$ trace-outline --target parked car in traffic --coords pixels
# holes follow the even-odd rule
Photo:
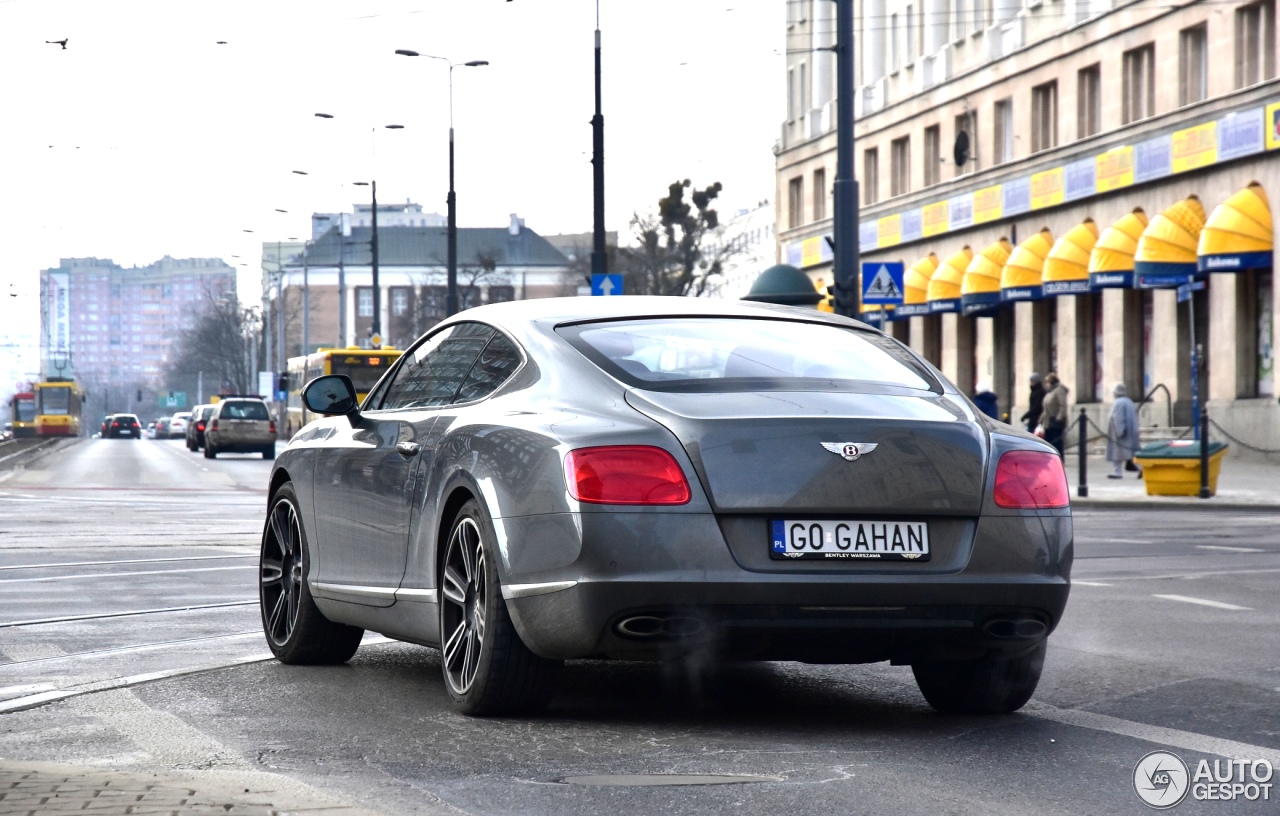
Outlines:
[[[111,420],[113,415],[106,415],[103,419],[100,428],[99,436],[105,437],[107,432],[108,426]]]
[[[144,431],[144,436],[149,439],[156,439],[156,421],[153,420],[148,423]]]
[[[246,397],[228,397],[217,403],[206,424],[204,454],[206,458],[216,458],[217,454],[230,452],[249,453],[260,452],[264,459],[275,459],[276,426],[264,401],[260,398]]]
[[[191,416],[186,425],[185,435],[187,448],[193,452],[205,447],[205,435],[208,418],[212,415],[215,404],[204,404],[195,407],[191,413]]]
[[[1018,710],[1036,690],[1050,635],[1066,609],[1073,552],[1068,486],[1057,451],[1028,433],[990,419],[920,355],[865,323],[823,312],[737,301],[614,296],[521,301],[481,306],[444,320],[408,349],[361,403],[345,375],[315,377],[300,395],[318,418],[296,433],[273,467],[260,559],[260,611],[269,648],[285,663],[341,663],[358,649],[363,629],[439,648],[446,692],[464,714],[533,711],[550,700],[559,667],[567,659],[677,660],[704,654],[722,659],[909,664],[928,703],[942,712],[996,714]]]
[[[169,438],[185,438],[187,424],[191,416],[191,412],[180,412],[174,414],[171,419]]]
[[[170,439],[170,431],[171,417],[162,417],[156,420],[155,431],[155,439]]]
[[[105,438],[116,438],[125,437],[141,439],[141,425],[136,415],[130,414],[115,414],[104,425],[105,429],[101,435]]]

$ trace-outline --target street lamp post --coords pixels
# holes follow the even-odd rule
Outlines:
[[[599,5],[597,1],[596,11],[597,15],[594,44],[595,76],[595,112],[591,121],[593,133],[593,249],[591,257],[591,268],[593,276],[607,273],[605,228],[604,217],[604,119],[602,113],[602,67],[601,34],[599,26]]]
[[[446,62],[449,67],[449,142],[448,146],[449,168],[449,188],[447,196],[447,284],[446,315],[450,316],[458,312],[457,286],[457,238],[454,154],[453,97],[452,72],[457,65],[445,57],[429,55],[406,49],[398,49],[394,52],[399,55],[413,57],[421,56]],[[460,64],[464,67],[476,67],[488,65],[487,60],[473,60]]]
[[[358,186],[371,186],[372,227],[371,236],[372,307],[372,320],[370,332],[371,342],[374,348],[379,348],[381,344],[379,273],[379,261],[377,219],[376,179],[369,182],[353,182]]]

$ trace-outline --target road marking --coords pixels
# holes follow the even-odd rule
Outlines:
[[[1218,545],[1195,545],[1199,549],[1229,552],[1251,553],[1268,552],[1266,550],[1255,548],[1241,547]]]
[[[149,575],[238,570],[252,568],[256,569],[258,565],[248,564],[225,567],[191,568],[180,568],[169,570],[135,571],[129,572],[83,574],[9,579],[0,579],[0,584],[6,584],[28,582],[43,582],[69,580],[87,578],[138,576]]]
[[[1071,584],[1076,585],[1098,587],[1109,587],[1113,585],[1109,583],[1086,581],[1076,579],[1072,579]]]
[[[153,614],[257,605],[257,600],[232,602],[139,610],[112,613],[90,614],[54,618],[34,619],[4,622],[0,622],[0,629],[27,626],[53,624],[59,623],[145,615]]]
[[[1206,606],[1220,609],[1236,611],[1251,611],[1251,608],[1233,604],[1210,600],[1178,595],[1164,594],[1157,594],[1152,597],[1175,601]]]
[[[1280,750],[1174,729],[1145,724],[1078,709],[1061,709],[1045,704],[1033,703],[1022,711],[1030,716],[1074,726],[1125,736],[1161,745],[1237,759],[1267,759],[1274,767],[1280,764]]]
[[[161,680],[197,674],[249,664],[274,660],[274,655],[260,653],[231,659],[219,663],[187,668],[171,669],[77,685],[6,700],[0,702],[0,714],[26,710],[44,705],[48,703],[92,693],[134,686]],[[367,637],[362,641],[361,647],[391,642],[389,638],[379,636]]]
[[[0,695],[27,693],[50,690],[56,688],[53,684],[44,683],[42,684],[29,684],[4,687],[0,687]]]
[[[0,566],[0,570],[14,570],[70,567],[77,566],[90,566],[120,564],[149,563],[224,559],[235,558],[247,558],[258,557],[254,555],[246,554],[244,555],[221,555],[143,559],[114,560],[77,562],[65,562],[45,564],[12,565]]]
[[[162,649],[197,642],[217,640],[240,639],[255,636],[262,637],[261,630],[224,635],[207,636],[99,650],[93,651],[14,661],[0,664],[0,672],[13,666],[26,665],[37,662],[42,662],[85,659],[109,655]]]

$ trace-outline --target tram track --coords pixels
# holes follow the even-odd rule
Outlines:
[[[262,629],[219,635],[213,635],[139,644],[60,655],[11,661],[0,663],[0,671],[17,666],[29,666],[33,664],[45,664],[60,661],[77,660],[154,650],[196,643],[223,640],[241,639],[254,636],[262,636]]]

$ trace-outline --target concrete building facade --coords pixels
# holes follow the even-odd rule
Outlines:
[[[705,296],[738,300],[748,293],[756,278],[764,271],[776,263],[777,243],[775,239],[776,217],[773,204],[766,200],[752,208],[740,210],[722,222],[718,240],[733,248],[724,264],[722,275],[709,285]]]
[[[177,259],[167,256],[148,266],[124,268],[105,258],[62,258],[59,266],[41,271],[41,376],[74,376],[95,396],[112,387],[124,394],[131,390],[157,388],[164,385],[165,367],[179,331],[192,325],[197,314],[209,299],[236,295],[236,271],[220,259],[197,258]],[[133,402],[133,397],[116,399],[115,410],[126,410],[121,401]]]
[[[1266,196],[1280,195],[1280,84],[1276,79],[1275,2],[1191,2],[1172,6],[1152,0],[859,0],[856,171],[860,187],[859,234],[863,261],[945,266],[964,246],[981,255],[1005,237],[1020,255],[989,251],[986,281],[980,261],[943,273],[956,283],[953,299],[928,277],[928,298],[886,329],[919,350],[966,392],[980,379],[992,382],[1004,412],[1016,420],[1026,408],[1028,375],[1055,369],[1072,392],[1073,416],[1081,406],[1104,428],[1117,381],[1135,395],[1157,392],[1142,412],[1144,424],[1190,425],[1193,391],[1224,430],[1255,447],[1280,450],[1280,416],[1274,370],[1277,292],[1271,275],[1274,228]],[[836,171],[832,58],[820,50],[835,36],[831,2],[788,2],[788,115],[776,150],[779,256],[816,277],[830,274],[831,184]],[[1086,238],[1080,259],[1083,281],[1045,281],[1043,246],[1065,258],[1067,238],[1094,233],[1099,247],[1123,235],[1107,231],[1138,208],[1144,211],[1124,269]],[[1196,274],[1205,287],[1181,302],[1175,285]],[[1195,384],[1191,380],[1192,336],[1203,352]],[[1222,234],[1243,248],[1218,257]],[[1186,247],[1160,243],[1175,232]],[[1236,210],[1244,199],[1254,202],[1245,217]],[[1030,280],[1025,259],[1040,258]],[[1087,276],[1113,267],[1120,275]]]

